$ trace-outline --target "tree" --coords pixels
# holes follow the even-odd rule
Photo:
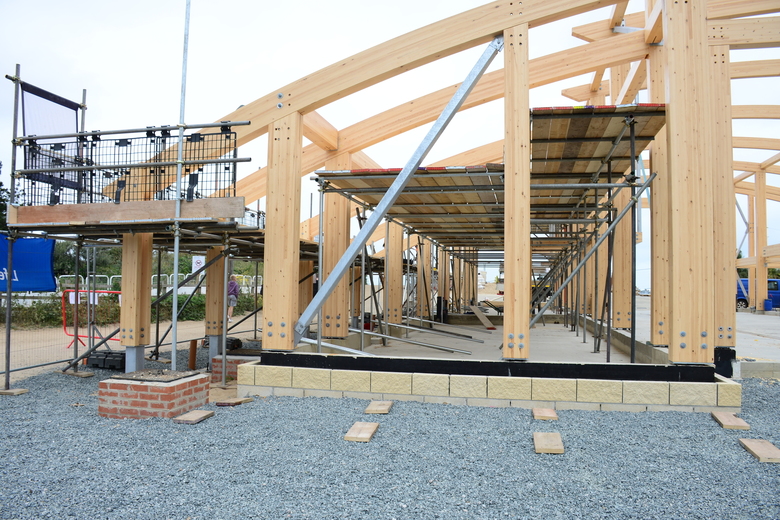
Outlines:
[[[748,278],[748,269],[746,268],[737,268],[738,277],[741,278]],[[743,258],[743,255],[740,249],[737,256],[737,260]]]

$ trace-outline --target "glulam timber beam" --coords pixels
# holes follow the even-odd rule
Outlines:
[[[738,194],[746,195],[750,197],[755,195],[756,188],[754,183],[744,182],[745,181],[735,184],[735,192]],[[780,201],[780,188],[772,186],[766,186],[766,200]]]
[[[780,162],[780,153],[778,153],[760,164],[760,170],[766,170],[771,166],[775,165],[776,163]]]
[[[760,163],[755,163],[743,161],[733,161],[732,166],[733,170],[740,171],[753,171],[753,172],[761,170]],[[765,169],[769,173],[780,174],[780,167],[776,166],[771,166]]]
[[[732,79],[758,78],[763,77],[771,77],[780,76],[780,59],[775,59],[771,60],[761,60],[738,62],[732,63],[731,68],[731,75]]]
[[[314,144],[326,151],[336,151],[339,147],[338,130],[325,119],[325,118],[315,111],[304,114],[303,122],[304,126],[303,135]]]
[[[646,18],[643,26],[645,29],[645,40],[647,44],[660,43],[663,39],[663,8],[665,0],[656,0],[656,2],[652,9],[646,13]]]
[[[748,137],[733,137],[732,142],[734,148],[763,149],[770,150],[780,150],[780,139]]]
[[[733,18],[762,15],[780,12],[780,4],[775,0],[752,0],[748,1],[742,0],[709,0],[707,3],[707,19],[712,20],[727,18]]]
[[[590,72],[598,68],[640,60],[646,57],[648,47],[640,33],[618,35],[606,42],[591,43],[531,60],[529,67],[529,88],[543,86],[560,80]],[[456,84],[395,107],[339,131],[339,152],[354,154],[368,147],[436,120],[460,84]],[[504,70],[502,69],[484,75],[462,106],[462,111],[503,97]],[[265,196],[265,167],[236,182],[236,192],[250,203]],[[304,147],[302,158],[302,176],[323,166],[330,153],[313,144]]]
[[[616,4],[618,0],[531,0],[523,3],[496,1],[464,12],[395,38],[326,67],[247,104],[219,119],[236,121],[247,120],[253,124],[236,128],[238,144],[242,145],[266,133],[273,122],[293,113],[308,113],[337,100],[410,70],[490,41],[506,29],[520,23],[528,23],[530,27],[536,27],[595,9]]]
[[[732,108],[732,119],[780,119],[780,105],[734,105]]]
[[[709,23],[708,39],[710,45],[727,45],[732,49],[753,49],[780,46],[780,17],[761,17],[757,18],[713,21]]]
[[[600,81],[595,89],[594,88],[592,83],[569,88],[562,90],[561,93],[564,97],[571,99],[576,102],[584,102],[590,100],[595,95],[602,95],[606,96],[610,95],[610,85],[608,81]]]
[[[631,67],[618,95],[617,95],[615,104],[628,104],[633,102],[642,86],[646,83],[647,71],[645,60],[641,60],[631,64]]]

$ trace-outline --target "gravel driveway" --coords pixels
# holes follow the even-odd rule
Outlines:
[[[170,419],[112,420],[97,416],[97,383],[114,373],[97,369],[95,378],[80,379],[49,372],[34,376],[14,386],[30,389],[28,394],[0,399],[0,519],[274,519],[289,518],[452,519],[497,518],[780,519],[780,464],[760,463],[739,445],[738,437],[763,438],[780,447],[780,381],[744,380],[743,417],[752,427],[750,431],[723,430],[705,413],[658,412],[650,413],[559,411],[559,421],[534,421],[528,409],[462,407],[397,401],[388,416],[364,416],[367,400],[271,397],[228,409],[207,405],[217,415],[197,425],[175,425]],[[561,455],[534,454],[532,432],[560,432],[567,452]],[[379,430],[370,443],[345,442],[342,437],[355,421],[379,421]]]

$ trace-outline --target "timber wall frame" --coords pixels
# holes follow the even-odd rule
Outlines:
[[[235,127],[238,146],[268,135],[268,165],[236,182],[236,194],[249,203],[266,196],[264,349],[293,350],[293,327],[304,307],[298,281],[302,271],[299,235],[319,226],[300,222],[300,177],[320,168],[379,168],[364,150],[370,146],[436,120],[458,85],[441,89],[339,130],[315,111],[321,107],[400,74],[503,36],[503,68],[484,75],[460,110],[464,110],[504,98],[504,140],[470,149],[437,164],[467,164],[504,163],[506,192],[505,259],[504,358],[527,359],[532,346],[528,340],[531,284],[530,205],[530,90],[591,72],[592,82],[562,92],[578,102],[628,104],[645,88],[650,101],[667,105],[666,127],[651,146],[651,171],[659,176],[652,193],[653,243],[652,343],[669,347],[669,360],[681,363],[712,363],[715,348],[736,346],[734,299],[736,273],[734,193],[744,193],[757,199],[754,226],[760,230],[748,257],[739,265],[758,269],[758,308],[766,267],[780,262],[780,245],[766,245],[766,199],[780,200],[780,190],[766,185],[766,173],[780,173],[780,140],[730,135],[733,118],[780,118],[780,106],[731,106],[730,80],[780,75],[780,60],[731,64],[729,50],[780,46],[779,0],[647,0],[643,12],[626,13],[628,2],[616,0],[527,0],[520,2],[495,1],[403,35],[331,65],[248,103],[218,121],[250,121],[252,125]],[[529,29],[604,7],[612,10],[606,20],[572,28],[572,34],[587,42],[580,46],[530,60]],[[728,153],[732,146],[774,150],[775,154],[758,165],[737,164]],[[470,270],[453,255],[454,300],[471,298],[473,276],[467,274],[465,287],[457,281]],[[389,323],[402,323],[395,313],[399,280],[392,261],[386,265]],[[333,328],[350,313],[346,286],[334,299]],[[344,232],[344,218],[354,209],[346,203],[327,225],[331,236]],[[395,252],[404,249],[392,227],[386,237]],[[615,262],[614,280],[626,279],[625,267]],[[341,250],[346,243],[343,237],[326,241]],[[613,291],[625,301],[625,282]],[[312,142],[304,147],[303,136]]]
[[[331,156],[350,152],[354,167],[371,162],[361,150],[435,119],[454,88],[440,90],[338,131],[314,111],[335,100],[408,70],[501,36],[518,44],[504,49],[505,69],[486,74],[464,105],[464,110],[505,96],[505,141],[483,146],[452,158],[450,164],[504,162],[507,169],[507,192],[519,214],[507,214],[506,236],[528,237],[528,229],[523,229],[528,157],[528,90],[582,73],[594,73],[592,84],[564,92],[580,102],[603,103],[609,94],[612,104],[629,102],[641,88],[648,88],[651,101],[668,104],[666,136],[652,145],[652,171],[659,173],[659,183],[653,190],[653,324],[654,343],[668,345],[672,362],[712,362],[714,346],[734,346],[735,224],[731,157],[724,156],[732,145],[777,148],[777,143],[730,136],[731,117],[780,117],[780,107],[731,107],[729,79],[778,75],[778,60],[730,65],[729,48],[776,47],[780,41],[780,17],[739,18],[780,12],[777,1],[648,1],[644,12],[626,14],[627,2],[574,0],[570,1],[533,0],[521,3],[493,2],[397,38],[321,70],[242,107],[221,119],[253,121],[251,127],[240,128],[239,145],[261,136],[293,117],[300,118],[303,133],[313,144],[290,146],[289,156],[305,158],[275,169],[273,163],[238,182],[236,191],[249,201],[268,195],[268,208],[278,208],[277,195],[267,188],[277,175],[296,179],[324,165]],[[572,32],[589,44],[532,60],[527,59],[528,29],[604,6],[612,6],[612,17],[601,22],[574,28]],[[525,335],[528,321],[528,299],[516,296],[530,293],[530,256],[524,239],[513,241],[519,249],[506,250],[505,334]],[[291,305],[268,290],[265,303],[269,316],[292,320]],[[269,229],[297,229],[298,220],[268,210]],[[266,258],[266,268],[273,272],[293,251]],[[755,253],[755,262],[776,256],[776,247],[768,246]],[[269,342],[269,348],[293,349],[289,336],[287,341]],[[776,157],[757,168],[772,173]],[[632,32],[613,32],[618,25],[639,29]],[[287,197],[297,198],[297,188],[291,185]],[[755,190],[760,198],[764,189],[759,181]],[[610,81],[603,82],[604,72],[610,67]],[[696,172],[708,172],[709,178],[696,177]],[[736,189],[750,190],[743,180]],[[503,344],[518,341],[506,336]],[[505,350],[505,358],[517,355]]]

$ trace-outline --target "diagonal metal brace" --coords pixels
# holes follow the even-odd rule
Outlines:
[[[368,239],[386,215],[442,133],[464,102],[495,57],[503,48],[503,37],[499,36],[490,43],[466,78],[418,147],[406,165],[396,178],[365,224],[347,249],[304,312],[294,327],[294,337],[295,345],[299,342],[316,314],[333,291]]]

